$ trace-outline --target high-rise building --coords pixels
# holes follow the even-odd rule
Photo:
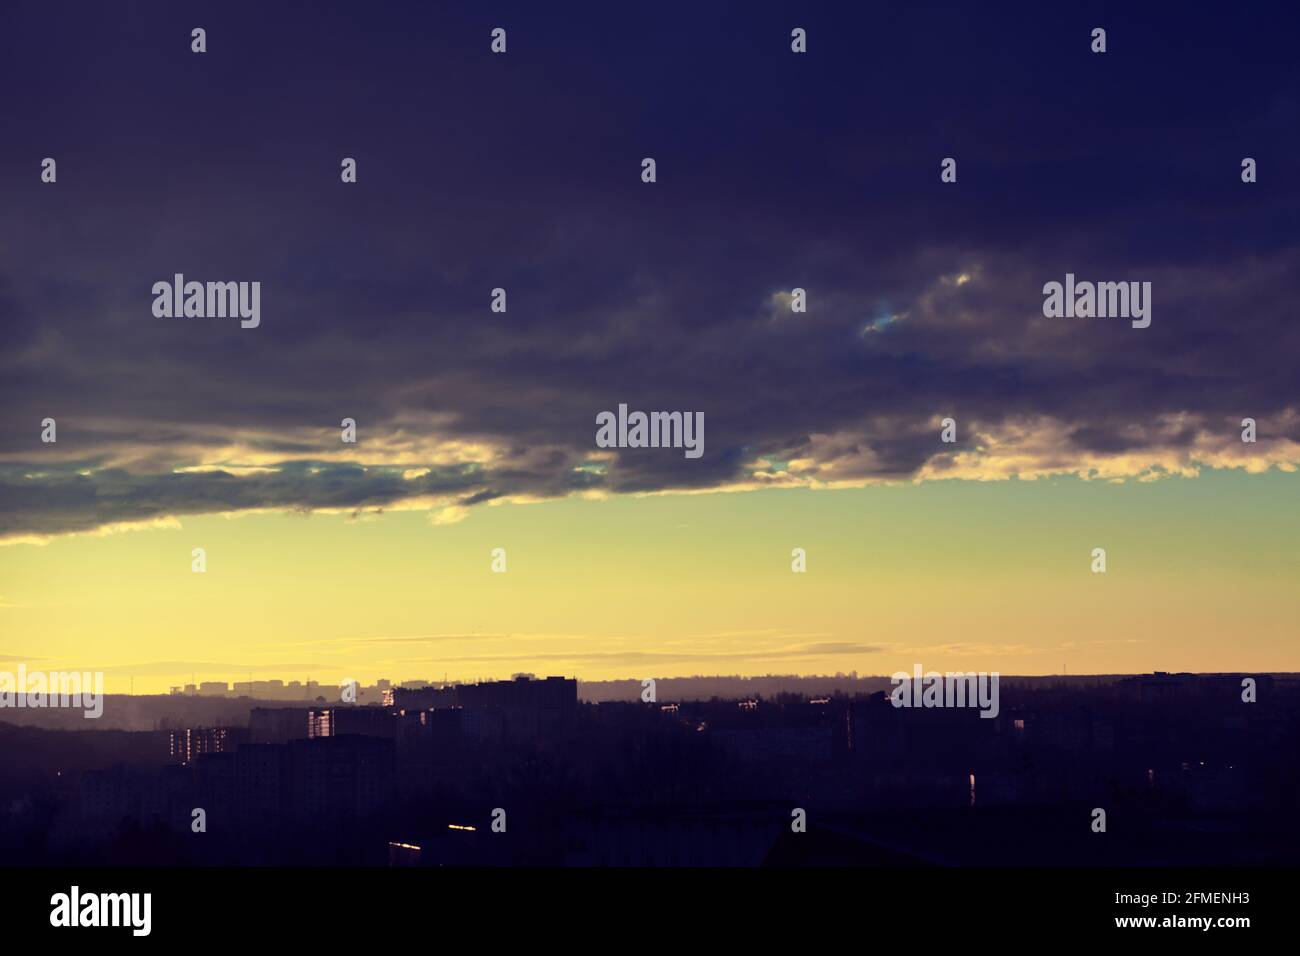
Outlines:
[[[168,732],[169,757],[175,762],[188,765],[200,754],[232,752],[235,748],[249,739],[249,731],[244,728],[218,727],[199,727],[172,731]]]

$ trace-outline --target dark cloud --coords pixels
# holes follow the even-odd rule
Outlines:
[[[1108,14],[1112,53],[1087,53],[1089,22],[1066,10],[947,7],[880,12],[764,4],[707,13],[690,6],[502,10],[512,52],[491,57],[485,21],[419,5],[373,14],[360,32],[343,5],[254,13],[225,7],[208,12],[209,54],[188,53],[189,15],[147,3],[124,13],[88,7],[73,18],[33,5],[10,9],[0,79],[34,92],[9,103],[0,173],[0,325],[0,535],[47,535],[178,515],[249,509],[375,509],[417,499],[460,508],[504,497],[1054,470],[1137,474],[1157,465],[1296,463],[1300,178],[1300,102],[1288,32],[1178,7]],[[598,452],[594,416],[623,402],[632,408],[703,411],[706,455],[694,461],[673,450]],[[154,319],[150,285],[175,274],[263,283],[261,328],[218,319]],[[1153,324],[1042,318],[1042,285],[1069,272],[1083,279],[1152,281]],[[1260,443],[1245,450],[1235,438],[1243,415],[1260,421]],[[793,316],[779,296],[797,286],[808,289],[809,312]],[[1243,155],[1260,159],[1260,183],[1243,185],[1236,170]],[[793,22],[809,28],[810,54],[787,52]],[[937,442],[942,417],[959,420],[959,448]],[[939,158],[958,158],[958,184],[938,183]],[[38,183],[39,159],[58,158],[59,183]],[[359,183],[337,181],[342,156],[358,158]],[[58,419],[58,445],[40,444],[39,421]],[[357,419],[360,443],[339,443],[341,418]],[[658,159],[659,183],[639,183],[639,161]],[[494,287],[508,289],[508,313],[488,311]]]

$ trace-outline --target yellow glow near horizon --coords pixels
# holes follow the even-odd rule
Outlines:
[[[886,674],[914,666],[1023,674],[1140,672],[1154,670],[1300,670],[1297,532],[1296,475],[1235,473],[1121,485],[1067,479],[1031,482],[938,482],[860,489],[581,499],[472,508],[462,522],[435,526],[428,513],[408,511],[351,521],[340,515],[187,517],[157,529],[0,548],[0,656],[44,670],[103,670],[108,692],[158,692],[191,680],[389,680],[501,678],[522,671],[592,680],[720,674]],[[1107,548],[1108,573],[1090,573],[1090,551]],[[490,554],[497,546],[507,551],[507,573],[492,573]],[[807,550],[807,573],[791,573],[791,548]],[[190,551],[206,548],[207,573],[191,573]]]

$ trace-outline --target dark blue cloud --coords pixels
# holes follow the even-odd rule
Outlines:
[[[1016,422],[1051,422],[1051,460],[1065,468],[1139,453],[1217,454],[1246,414],[1261,421],[1261,450],[1284,463],[1300,433],[1296,402],[1300,101],[1292,42],[1298,15],[1286,4],[1235,13],[1170,6],[904,5],[892,10],[837,4],[502,5],[485,14],[422,4],[17,5],[0,13],[6,142],[0,153],[0,465],[0,533],[54,533],[158,516],[251,508],[381,508],[415,495],[468,505],[504,496],[711,487],[754,480],[758,460],[796,461],[803,477],[825,480],[911,477],[944,460],[936,420],[951,414],[993,454]],[[705,458],[631,450],[593,467],[595,414],[623,402],[635,408],[703,410],[707,421]],[[1140,332],[1121,322],[1044,320],[1040,287],[1065,275],[1154,282],[1154,323]],[[152,318],[150,285],[179,271],[189,278],[262,282],[262,323]],[[342,461],[336,426],[345,415],[358,421],[363,441]],[[809,290],[809,313],[792,316],[776,296],[797,286]],[[791,27],[808,28],[810,53],[789,53]],[[509,30],[509,54],[487,52],[493,26]],[[1088,52],[1091,27],[1108,28],[1109,53]],[[339,183],[341,157],[358,158],[359,183]],[[42,157],[59,160],[57,185],[37,181]],[[39,444],[39,421],[58,419],[58,445]],[[190,28],[207,28],[209,53],[189,53]],[[1241,157],[1259,160],[1260,182],[1240,183]],[[958,183],[938,182],[942,157],[958,158]],[[639,182],[641,157],[658,159],[659,182]],[[492,288],[508,289],[509,312],[488,311]],[[215,461],[227,474],[175,470]]]

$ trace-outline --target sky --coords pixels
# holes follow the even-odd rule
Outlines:
[[[0,665],[105,671],[109,690],[158,690],[194,679],[474,679],[524,671],[584,678],[955,669],[1027,674],[1197,670],[1297,670],[1299,437],[1300,109],[1292,12],[1103,4],[853,6],[827,3],[478,5],[469,13],[427,4],[13,4],[0,20]],[[1070,273],[1082,280],[1151,282],[1151,323],[1043,316],[1043,286]],[[702,412],[705,450],[597,448],[596,415],[619,407]],[[260,281],[262,321],[154,316],[152,286],[179,273],[198,281]],[[493,27],[508,31],[505,55],[489,51]],[[342,158],[356,158],[357,183],[340,182]],[[807,54],[790,51],[792,28],[807,30]],[[1242,157],[1257,160],[1258,182],[1241,182]],[[190,52],[193,27],[207,30],[207,53]],[[940,181],[942,158],[957,159],[957,182]],[[341,419],[357,421],[357,443],[340,441]],[[507,290],[507,312],[490,311],[492,289]],[[790,311],[793,288],[807,290],[807,312]],[[1096,26],[1107,29],[1107,52],[1089,50]],[[1257,421],[1257,442],[1241,442],[1242,418]],[[41,182],[43,158],[57,160],[57,182]],[[805,549],[807,572],[791,572],[792,549]],[[492,549],[505,549],[507,573],[492,572]],[[942,419],[955,420],[957,442],[941,442]]]

